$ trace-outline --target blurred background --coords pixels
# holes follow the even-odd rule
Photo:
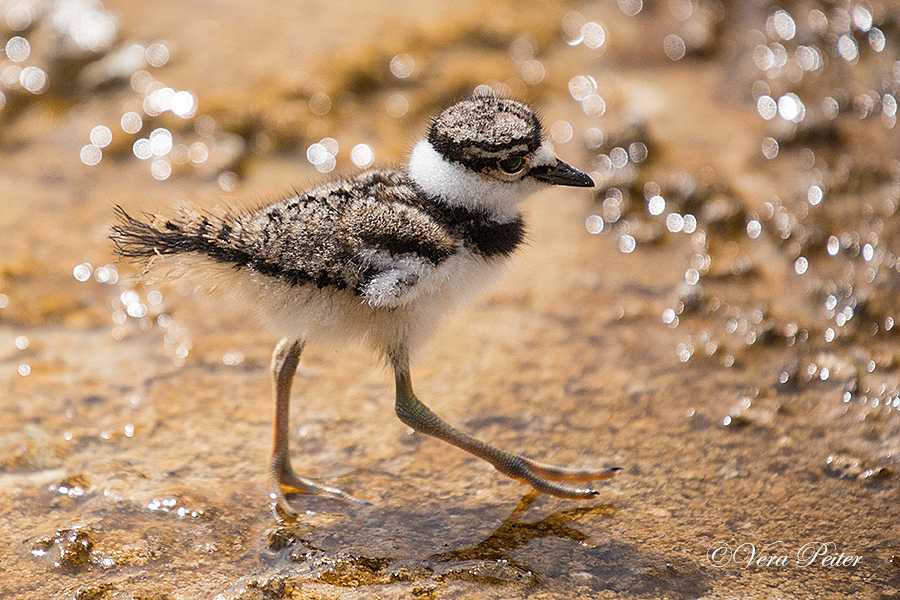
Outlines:
[[[137,598],[478,597],[694,597],[778,591],[779,597],[893,597],[900,588],[897,481],[900,446],[900,368],[895,321],[900,303],[900,141],[896,127],[900,64],[900,6],[891,1],[516,1],[222,2],[0,0],[0,498],[2,586],[15,597]],[[292,450],[297,471],[324,478],[376,504],[366,511],[314,498],[295,498],[301,520],[279,523],[269,510],[266,467],[270,430],[268,359],[276,336],[177,282],[149,286],[132,266],[115,263],[107,237],[116,204],[133,213],[170,213],[179,205],[253,207],[331,177],[379,164],[401,164],[434,113],[483,85],[536,106],[562,158],[592,174],[594,190],[548,190],[525,203],[531,240],[502,284],[480,302],[447,320],[415,365],[418,392],[437,413],[483,439],[549,462],[624,467],[593,504],[538,497],[465,455],[410,433],[393,417],[390,379],[365,350],[308,350],[295,389]],[[809,541],[864,559],[854,568],[743,568],[740,556],[724,567],[709,563],[706,551],[718,542],[775,547],[792,558]]]

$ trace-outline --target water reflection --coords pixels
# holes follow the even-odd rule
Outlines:
[[[517,550],[538,539],[551,537],[572,540],[588,546],[591,542],[591,537],[569,525],[587,517],[613,516],[617,511],[612,505],[607,504],[581,508],[554,513],[534,523],[522,522],[525,513],[542,494],[533,490],[522,498],[517,506],[501,525],[487,538],[474,546],[432,555],[429,559],[443,563],[464,563],[468,561],[502,561],[510,567],[536,583],[540,577],[533,568],[512,558],[512,554]]]
[[[412,515],[405,509],[399,512],[368,509],[357,512],[350,521],[331,515],[320,525],[290,520],[267,532],[263,559],[274,564],[286,563],[293,574],[302,573],[303,579],[345,587],[354,587],[402,582],[433,583],[459,581],[506,586],[530,586],[541,582],[545,576],[556,578],[564,571],[566,578],[573,576],[571,565],[581,565],[587,579],[597,578],[595,543],[589,535],[572,526],[575,522],[614,515],[617,511],[612,505],[598,505],[553,513],[535,522],[522,521],[541,494],[532,490],[523,497],[506,519],[486,539],[466,548],[433,553],[433,548],[449,535],[467,537],[470,532],[459,529],[453,516],[440,509],[430,516]],[[629,570],[619,568],[619,562],[633,560],[633,550],[611,558],[612,565],[603,565],[616,577]],[[569,544],[570,551],[544,554],[541,544]],[[573,541],[585,554],[570,550]],[[594,579],[594,584],[607,585],[606,579]],[[608,558],[601,551],[599,559]]]

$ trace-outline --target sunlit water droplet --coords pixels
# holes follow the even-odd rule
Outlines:
[[[684,226],[684,219],[681,214],[675,213],[670,213],[666,218],[666,226],[669,231],[673,233],[678,233],[682,231]]]
[[[328,113],[332,107],[332,102],[329,96],[323,92],[318,92],[311,97],[309,101],[310,111],[317,116],[322,116]]]
[[[550,134],[554,143],[559,144],[564,144],[572,139],[574,131],[571,125],[568,121],[561,120],[553,123],[550,127]]]
[[[96,166],[102,159],[102,150],[97,146],[93,144],[88,144],[83,146],[80,152],[80,159],[82,163],[88,166]]]
[[[748,236],[752,239],[758,238],[761,233],[762,229],[761,224],[757,219],[753,219],[747,222],[747,232]]]
[[[668,5],[670,11],[678,20],[685,21],[693,14],[694,8],[694,3],[690,0],[669,0]]]
[[[150,87],[155,81],[152,75],[147,71],[143,69],[136,71],[131,75],[130,84],[133,90],[140,94],[144,95],[150,91]]]
[[[769,47],[764,44],[758,44],[754,49],[751,55],[754,62],[759,69],[763,71],[767,71],[775,65],[775,56],[773,51]]]
[[[7,3],[8,8],[6,9],[5,16],[6,22],[10,29],[14,31],[22,31],[28,28],[34,22],[34,14],[30,3],[20,2],[11,6]]]
[[[222,190],[226,192],[232,192],[236,189],[238,181],[236,173],[230,171],[226,171],[219,174],[217,178],[217,183]]]
[[[886,117],[892,118],[896,116],[898,104],[896,99],[894,95],[890,94],[885,94],[882,98],[882,114]]]
[[[318,165],[324,162],[328,156],[328,152],[324,145],[320,143],[312,143],[307,150],[306,155],[309,162],[314,165]]]
[[[351,161],[358,167],[363,168],[367,168],[374,163],[375,157],[373,150],[368,144],[360,143],[352,148],[350,154]]]
[[[602,146],[605,141],[606,137],[604,133],[601,129],[595,127],[591,127],[584,132],[583,138],[585,147],[591,150],[597,150]]]
[[[132,111],[124,113],[119,124],[124,132],[130,134],[136,134],[143,128],[143,120],[139,113]]]
[[[829,119],[834,119],[838,116],[840,108],[837,100],[827,95],[822,101],[822,106],[823,114]]]
[[[545,79],[546,72],[545,67],[540,61],[532,59],[523,63],[520,71],[522,79],[527,85],[536,85]]]
[[[104,148],[110,144],[112,140],[112,131],[107,127],[102,125],[98,125],[91,130],[90,135],[90,139],[91,143],[100,148]]]
[[[587,47],[591,49],[598,49],[605,43],[606,37],[605,31],[599,23],[593,22],[586,22],[581,28],[582,43]]]
[[[863,247],[861,253],[864,261],[868,262],[872,260],[874,256],[874,248],[871,243],[866,243]]]
[[[169,155],[169,158],[173,165],[183,165],[190,162],[190,157],[189,148],[183,144],[175,144],[172,149]]]
[[[73,268],[73,275],[75,279],[81,282],[84,282],[90,279],[93,271],[93,266],[89,263],[82,263]]]
[[[186,119],[195,115],[197,110],[197,99],[191,92],[182,90],[175,93],[172,97],[170,103],[170,111],[177,116]]]
[[[681,60],[686,54],[686,45],[683,39],[679,36],[675,34],[670,34],[665,37],[663,43],[663,48],[664,52],[669,59],[673,61]]]
[[[108,264],[97,268],[94,274],[95,280],[101,283],[106,283],[111,285],[117,283],[119,279],[118,269],[114,266],[116,265]]]
[[[596,90],[596,84],[593,79],[582,75],[576,75],[569,80],[568,87],[569,91],[572,97],[578,101],[583,101],[589,95]]]
[[[519,37],[511,42],[509,50],[510,57],[515,63],[520,65],[534,58],[537,49],[530,39],[523,37]]]
[[[820,186],[816,185],[812,185],[808,190],[807,195],[807,199],[810,204],[814,206],[818,205],[822,201],[823,197],[823,192]]]
[[[392,117],[399,118],[404,116],[409,111],[409,103],[405,95],[398,93],[394,93],[389,95],[385,102],[385,109]]]
[[[778,99],[778,113],[783,119],[797,123],[803,120],[805,116],[805,106],[797,95],[792,93],[786,93]]]
[[[586,218],[585,223],[586,230],[591,234],[598,234],[602,232],[604,228],[604,222],[603,218],[595,214],[596,215],[591,215]]]
[[[761,147],[763,155],[768,159],[773,159],[778,156],[779,147],[778,143],[775,139],[770,137],[767,137],[763,139]]]
[[[784,40],[792,40],[796,32],[796,25],[790,14],[783,10],[778,10],[770,17],[772,27],[777,35]]]
[[[846,34],[839,37],[837,44],[837,49],[840,56],[845,60],[849,62],[855,61],[858,57],[858,46],[852,35]]]
[[[43,93],[47,89],[48,81],[47,74],[40,68],[33,66],[24,67],[19,76],[19,81],[23,88],[33,94],[38,95]]]
[[[1,83],[8,88],[14,89],[19,86],[19,81],[22,69],[19,65],[9,62],[4,63],[0,63],[0,83]]]
[[[134,142],[132,147],[133,153],[139,160],[146,160],[153,156],[153,150],[149,139],[145,138],[140,138]]]
[[[151,174],[155,179],[160,181],[168,179],[172,173],[172,167],[169,161],[163,158],[156,158],[151,164]]]
[[[634,142],[629,145],[628,151],[628,155],[632,162],[637,163],[641,163],[648,158],[648,147],[642,142]]]
[[[145,113],[151,116],[157,116],[171,109],[171,102],[176,93],[175,90],[169,87],[162,87],[152,91],[145,97],[142,106]]]
[[[325,149],[330,155],[335,156],[339,153],[339,144],[335,138],[330,137],[326,137],[318,141]]]
[[[328,173],[332,171],[336,168],[336,160],[334,156],[329,154],[325,159],[325,160],[315,166],[318,171],[322,173]]]
[[[695,216],[691,214],[685,214],[684,217],[683,232],[687,234],[691,234],[695,232],[697,227],[697,220]]]
[[[640,13],[643,7],[643,0],[616,0],[621,11],[628,16],[633,17]]]
[[[583,110],[588,116],[597,117],[602,116],[606,110],[606,104],[604,99],[597,94],[591,93],[586,97],[582,103]]]
[[[770,96],[766,95],[761,95],[757,101],[757,110],[761,117],[766,120],[770,120],[776,116],[777,112],[777,105],[774,99]]]
[[[627,165],[629,157],[627,152],[624,148],[616,147],[609,151],[609,157],[613,167],[617,169],[623,168]]]
[[[156,156],[165,156],[170,152],[173,146],[173,138],[172,134],[168,129],[162,128],[157,128],[149,135],[149,141],[152,154]]]
[[[868,33],[868,41],[873,50],[880,53],[885,49],[886,41],[885,34],[878,28],[872,28]]]
[[[5,51],[8,59],[19,64],[29,58],[31,51],[31,47],[29,42],[26,38],[19,36],[14,36],[8,40],[5,46]]]
[[[415,69],[415,61],[409,54],[398,54],[391,59],[389,68],[392,74],[397,78],[402,79],[410,77],[413,73]]]
[[[192,163],[197,164],[202,164],[209,158],[209,150],[207,146],[204,142],[198,141],[191,144],[189,148],[189,158]]]
[[[858,29],[863,32],[868,32],[871,28],[873,24],[873,18],[871,13],[868,9],[861,5],[858,4],[853,7],[851,15],[853,23],[856,27]]]
[[[146,50],[146,57],[147,63],[154,67],[161,67],[168,63],[170,56],[169,48],[164,43],[157,42],[148,46]]]
[[[586,22],[585,17],[580,13],[576,11],[571,11],[564,16],[561,23],[564,38],[569,45],[576,46],[583,41],[582,29]]]
[[[634,237],[628,234],[622,235],[619,240],[619,248],[621,252],[626,254],[631,253],[635,250],[636,246],[636,241]]]
[[[814,47],[803,45],[799,45],[795,51],[795,57],[802,70],[809,72],[817,70],[822,64],[822,58],[818,50]]]

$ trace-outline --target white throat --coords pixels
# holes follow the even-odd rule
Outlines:
[[[541,187],[539,182],[529,178],[516,182],[506,182],[490,178],[467,169],[461,165],[447,161],[439,154],[427,140],[421,140],[413,149],[409,164],[409,173],[414,182],[428,194],[450,206],[456,206],[484,210],[495,220],[502,223],[511,222],[519,216],[518,203],[532,193]]]

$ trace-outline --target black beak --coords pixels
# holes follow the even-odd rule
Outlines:
[[[536,179],[555,185],[571,186],[578,187],[592,187],[595,185],[592,179],[588,175],[581,171],[562,161],[557,159],[556,164],[552,166],[541,166],[532,168],[529,174]]]

